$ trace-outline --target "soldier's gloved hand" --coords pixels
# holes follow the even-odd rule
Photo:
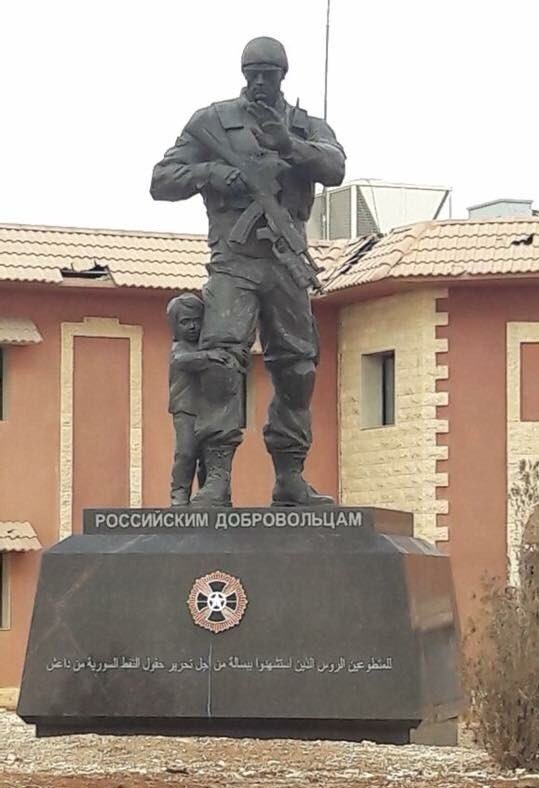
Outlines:
[[[245,194],[247,190],[239,169],[230,166],[225,164],[215,163],[209,164],[209,172],[207,180],[208,184],[215,190],[222,194],[237,195]]]
[[[260,145],[265,148],[277,151],[282,155],[286,155],[290,153],[292,149],[292,139],[287,127],[276,110],[263,102],[251,102],[248,107],[248,111],[256,118],[259,128],[253,127],[252,132]]]
[[[289,163],[272,152],[258,158],[258,164],[265,176],[268,182],[274,179],[279,180],[282,175],[292,168]]]

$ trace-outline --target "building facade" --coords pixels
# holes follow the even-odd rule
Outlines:
[[[516,549],[539,498],[520,496],[524,471],[539,459],[539,218],[522,220],[448,221],[423,223],[399,229],[381,238],[313,243],[312,252],[325,271],[325,294],[312,302],[320,329],[322,351],[313,404],[314,443],[307,469],[310,481],[345,504],[382,506],[414,512],[415,535],[435,542],[451,556],[462,623],[465,628],[484,575],[514,577]],[[0,228],[0,338],[1,380],[0,443],[0,703],[14,703],[19,684],[41,550],[81,528],[81,511],[90,506],[167,506],[173,434],[167,409],[169,333],[164,314],[167,299],[184,289],[199,290],[203,283],[208,252],[201,236],[6,226]],[[233,497],[236,505],[265,505],[271,500],[272,470],[260,435],[272,389],[259,354],[255,353],[248,378],[245,439],[235,460]]]

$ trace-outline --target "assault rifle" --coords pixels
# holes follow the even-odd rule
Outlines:
[[[195,118],[185,127],[189,134],[213,153],[233,167],[238,169],[253,199],[253,203],[243,212],[232,229],[228,240],[241,245],[245,243],[254,226],[261,217],[265,218],[267,226],[257,229],[257,238],[271,241],[274,255],[278,261],[286,267],[296,284],[301,288],[312,288],[319,292],[323,287],[317,275],[322,269],[317,266],[309,253],[307,244],[301,233],[297,230],[287,209],[278,202],[277,195],[281,189],[281,185],[275,176],[274,159],[265,156],[255,157],[241,154],[233,149],[215,111],[215,121],[211,127]]]

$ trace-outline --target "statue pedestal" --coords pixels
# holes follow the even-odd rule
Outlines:
[[[410,730],[423,720],[447,719],[458,712],[457,641],[449,560],[433,546],[411,536],[411,516],[369,508],[324,507],[319,509],[137,510],[92,510],[85,512],[84,533],[62,541],[43,555],[18,709],[23,720],[37,725],[37,736],[76,733],[157,734],[360,739],[407,742]]]

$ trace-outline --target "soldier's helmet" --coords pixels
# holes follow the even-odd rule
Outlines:
[[[248,42],[243,51],[241,61],[242,70],[253,66],[271,68],[280,68],[285,75],[288,70],[288,59],[283,45],[276,39],[269,37],[258,37]]]

